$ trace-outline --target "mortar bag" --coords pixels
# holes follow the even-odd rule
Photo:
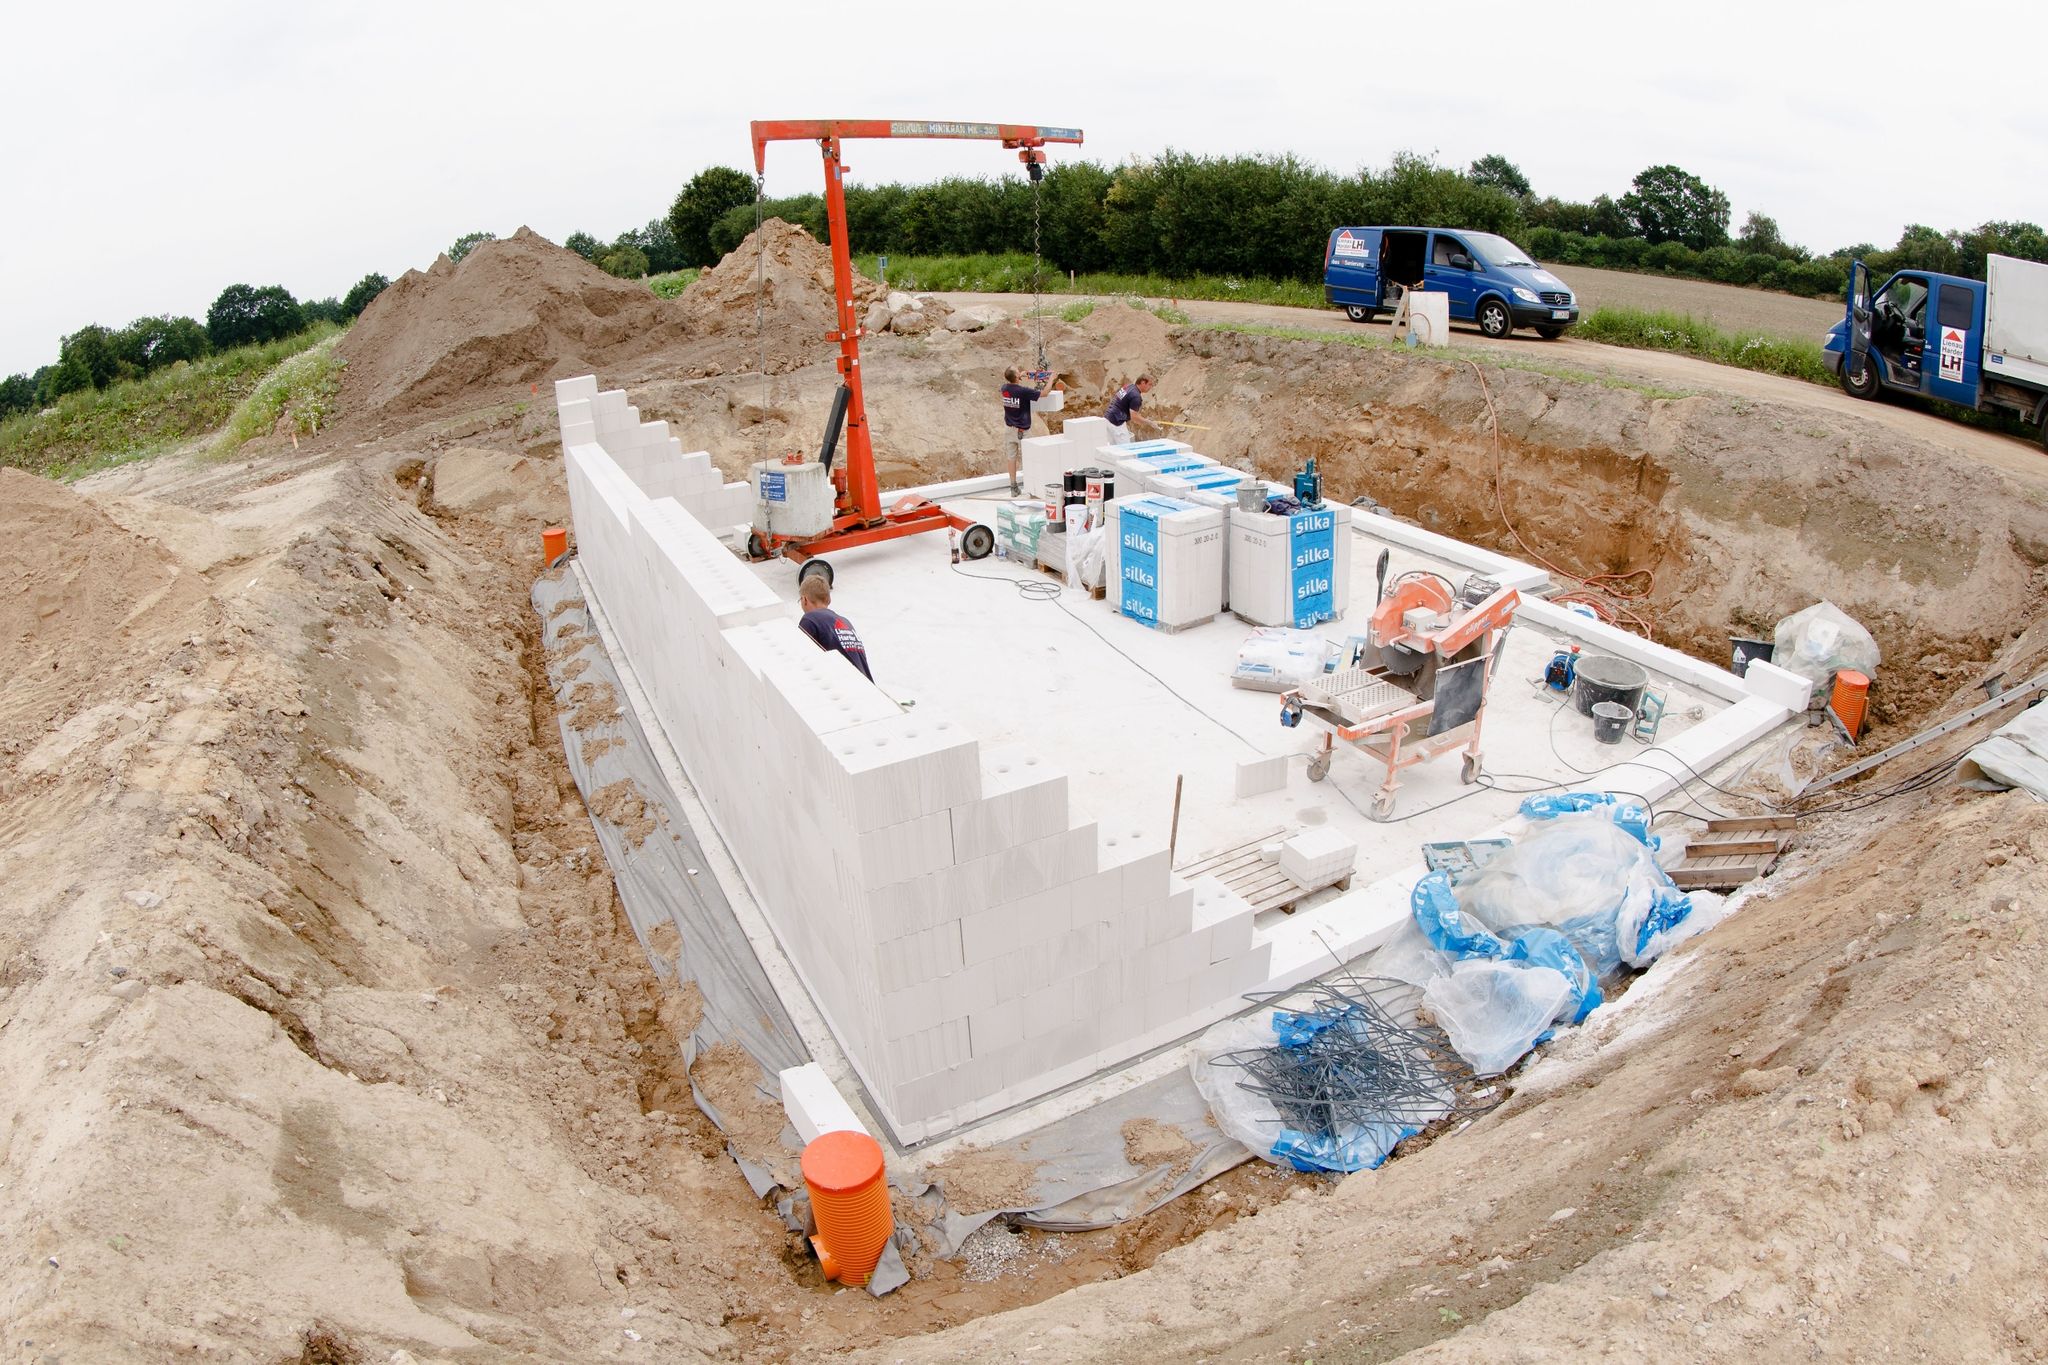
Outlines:
[[[1579,1024],[1605,1000],[1592,968],[1568,936],[1558,930],[1540,926],[1529,926],[1512,935],[1506,960],[1553,968],[1568,979],[1573,989],[1573,997],[1568,1003],[1565,1016],[1570,1023]]]
[[[1548,820],[1566,814],[1597,810],[1607,815],[1613,822],[1652,849],[1659,847],[1660,840],[1650,833],[1651,812],[1639,804],[1622,800],[1608,792],[1572,792],[1531,796],[1520,805],[1519,814],[1532,822]]]
[[[1463,914],[1457,893],[1453,890],[1448,872],[1435,870],[1420,879],[1411,893],[1411,909],[1414,921],[1432,947],[1455,958],[1500,958],[1507,951],[1502,941],[1484,925]]]
[[[1497,1075],[1514,1065],[1570,1006],[1574,996],[1573,984],[1556,968],[1517,962],[1470,959],[1456,963],[1450,975],[1432,982],[1424,990],[1424,1004],[1448,1036],[1453,1047],[1481,1077]]]
[[[1824,690],[1836,672],[1847,668],[1873,677],[1881,659],[1880,649],[1868,630],[1829,601],[1821,601],[1785,618],[1775,627],[1772,663],[1808,679]]]

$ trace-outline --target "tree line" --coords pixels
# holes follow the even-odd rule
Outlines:
[[[1461,171],[1413,154],[1397,154],[1390,166],[1341,176],[1289,156],[1198,156],[1172,152],[1112,169],[1088,161],[1060,163],[1047,173],[1036,203],[1025,179],[950,178],[923,185],[848,186],[846,194],[849,237],[856,253],[958,255],[1032,250],[1036,238],[1053,268],[1088,273],[1245,276],[1319,281],[1327,235],[1336,225],[1405,224],[1500,232],[1545,262],[1667,273],[1822,297],[1842,294],[1850,260],[1861,257],[1880,275],[1912,268],[1982,278],[1988,253],[2048,261],[2048,234],[2031,222],[1990,222],[1965,231],[1909,225],[1889,250],[1867,241],[1820,253],[1784,240],[1775,219],[1752,211],[1732,234],[1728,195],[1674,164],[1645,168],[1623,193],[1580,202],[1539,195],[1524,173],[1504,156],[1486,155]],[[670,210],[669,229],[685,265],[711,265],[751,233],[757,212],[753,179],[731,167],[712,167],[689,181]],[[758,209],[827,236],[822,196],[806,194],[765,201]]]
[[[1880,278],[1897,269],[1920,269],[1981,279],[1990,253],[2048,262],[2048,233],[2029,222],[1989,222],[1964,231],[1909,225],[1889,250],[1864,242],[1820,254],[1784,240],[1774,219],[1753,210],[1733,234],[1727,194],[1674,164],[1645,168],[1621,194],[1579,202],[1539,195],[1524,173],[1503,155],[1484,156],[1461,170],[1406,152],[1384,167],[1341,176],[1289,155],[1199,156],[1171,151],[1113,168],[1087,161],[1063,162],[1049,169],[1036,195],[1021,174],[998,179],[952,177],[921,185],[848,186],[846,204],[850,245],[859,253],[951,256],[1041,250],[1051,268],[1082,273],[1320,280],[1327,234],[1338,225],[1402,224],[1476,229],[1510,237],[1541,261],[1679,275],[1821,297],[1841,295],[1851,259],[1863,258]],[[341,298],[299,302],[281,286],[232,285],[215,300],[203,325],[190,317],[144,317],[119,330],[90,325],[62,339],[55,363],[0,381],[0,417],[235,346],[278,339],[321,321],[350,322],[389,282],[373,272]],[[742,242],[760,216],[780,217],[828,240],[822,196],[806,194],[756,202],[756,181],[738,169],[715,165],[691,177],[663,215],[605,241],[579,229],[563,244],[613,275],[633,278],[714,264]],[[473,231],[447,250],[456,262],[495,234]]]
[[[118,330],[91,324],[60,339],[58,359],[30,373],[17,373],[0,381],[0,418],[54,404],[67,394],[143,377],[178,363],[196,361],[220,351],[282,339],[323,322],[342,324],[352,321],[390,282],[380,273],[366,275],[342,297],[300,301],[282,286],[229,285],[209,306],[205,323],[184,315],[145,316]]]

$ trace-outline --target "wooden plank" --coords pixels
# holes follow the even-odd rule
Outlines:
[[[1758,837],[1746,838],[1732,837],[1723,839],[1696,839],[1687,846],[1687,858],[1737,854],[1777,853],[1781,850],[1781,841],[1774,837]]]
[[[1257,837],[1229,846],[1175,869],[1178,875],[1208,875],[1207,869],[1225,862],[1240,859],[1248,855],[1256,857],[1261,846],[1285,835],[1286,827],[1276,827]]]
[[[1714,819],[1707,822],[1706,829],[1708,833],[1760,830],[1791,830],[1796,828],[1797,821],[1794,816],[1773,816]]]

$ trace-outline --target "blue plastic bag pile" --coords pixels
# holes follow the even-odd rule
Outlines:
[[[1482,1076],[1499,1074],[1548,1037],[1555,1022],[1580,1022],[1604,1001],[1599,982],[1622,966],[1643,967],[1688,934],[1693,903],[1657,864],[1648,810],[1606,792],[1530,796],[1520,813],[1540,827],[1455,887],[1448,872],[1431,872],[1417,883],[1410,900],[1415,923],[1436,955],[1423,997],[1459,1053]]]

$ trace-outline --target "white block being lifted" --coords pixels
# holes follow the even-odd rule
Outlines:
[[[806,1145],[824,1133],[836,1131],[868,1132],[819,1065],[812,1062],[781,1071],[778,1076],[786,1116]]]

